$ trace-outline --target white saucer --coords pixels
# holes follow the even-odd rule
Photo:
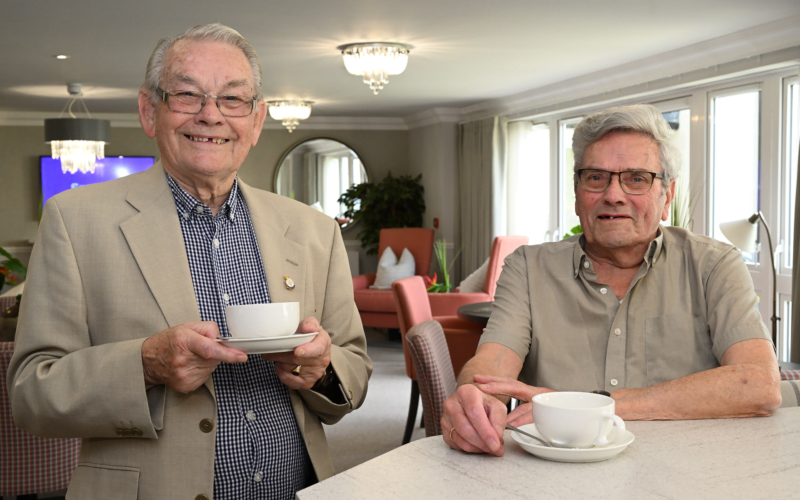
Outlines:
[[[634,435],[627,429],[624,434],[609,445],[583,449],[558,448],[545,446],[532,439],[513,431],[511,433],[514,440],[526,451],[542,459],[561,462],[596,462],[609,459],[619,454],[630,444],[634,441]],[[535,436],[542,437],[534,423],[520,426],[520,429]]]
[[[224,345],[238,349],[248,354],[262,354],[286,352],[291,351],[298,346],[311,341],[318,333],[318,332],[303,334],[295,334],[288,336],[261,338],[248,338],[244,339],[232,338],[217,338],[216,341]]]

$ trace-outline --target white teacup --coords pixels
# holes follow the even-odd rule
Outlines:
[[[299,324],[299,302],[288,302],[286,303],[277,303],[242,305],[228,306],[225,310],[228,329],[232,337],[240,339],[247,338],[262,338],[288,336],[295,333]]]
[[[605,446],[614,441],[625,432],[625,422],[615,414],[615,403],[613,398],[599,394],[578,392],[553,392],[536,395],[532,401],[533,419],[538,431],[556,447],[575,448],[585,448],[593,446]]]

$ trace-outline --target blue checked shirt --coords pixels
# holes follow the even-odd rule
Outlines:
[[[264,361],[260,355],[250,355],[244,364],[220,363],[212,374],[216,395],[218,410],[214,476],[214,496],[215,500],[272,499],[294,499],[296,491],[305,487],[313,476],[308,455],[292,409],[287,387],[279,381],[272,362]],[[223,337],[229,337],[224,310],[227,305],[240,305],[270,302],[268,286],[247,205],[239,190],[237,177],[228,199],[216,216],[212,216],[211,210],[182,189],[171,177],[166,175],[175,199],[196,298],[202,320],[216,322]]]

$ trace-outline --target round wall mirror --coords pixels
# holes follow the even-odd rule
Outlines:
[[[339,197],[351,186],[370,181],[368,172],[355,151],[342,142],[327,138],[317,138],[304,141],[291,147],[282,157],[275,171],[274,182],[275,193],[303,202],[337,220],[343,229],[352,225],[349,219],[342,217],[346,207],[338,202]]]

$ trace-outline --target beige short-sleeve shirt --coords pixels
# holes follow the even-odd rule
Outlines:
[[[592,263],[583,250],[583,234],[559,242],[521,247],[506,258],[497,286],[493,311],[480,343],[497,342],[514,350],[524,360],[519,379],[528,384],[558,390],[588,391],[646,387],[717,367],[726,349],[737,342],[756,338],[771,339],[757,308],[757,299],[749,273],[739,252],[732,246],[679,228],[661,227],[660,233],[652,243],[625,297],[620,302],[609,286],[598,282]]]

